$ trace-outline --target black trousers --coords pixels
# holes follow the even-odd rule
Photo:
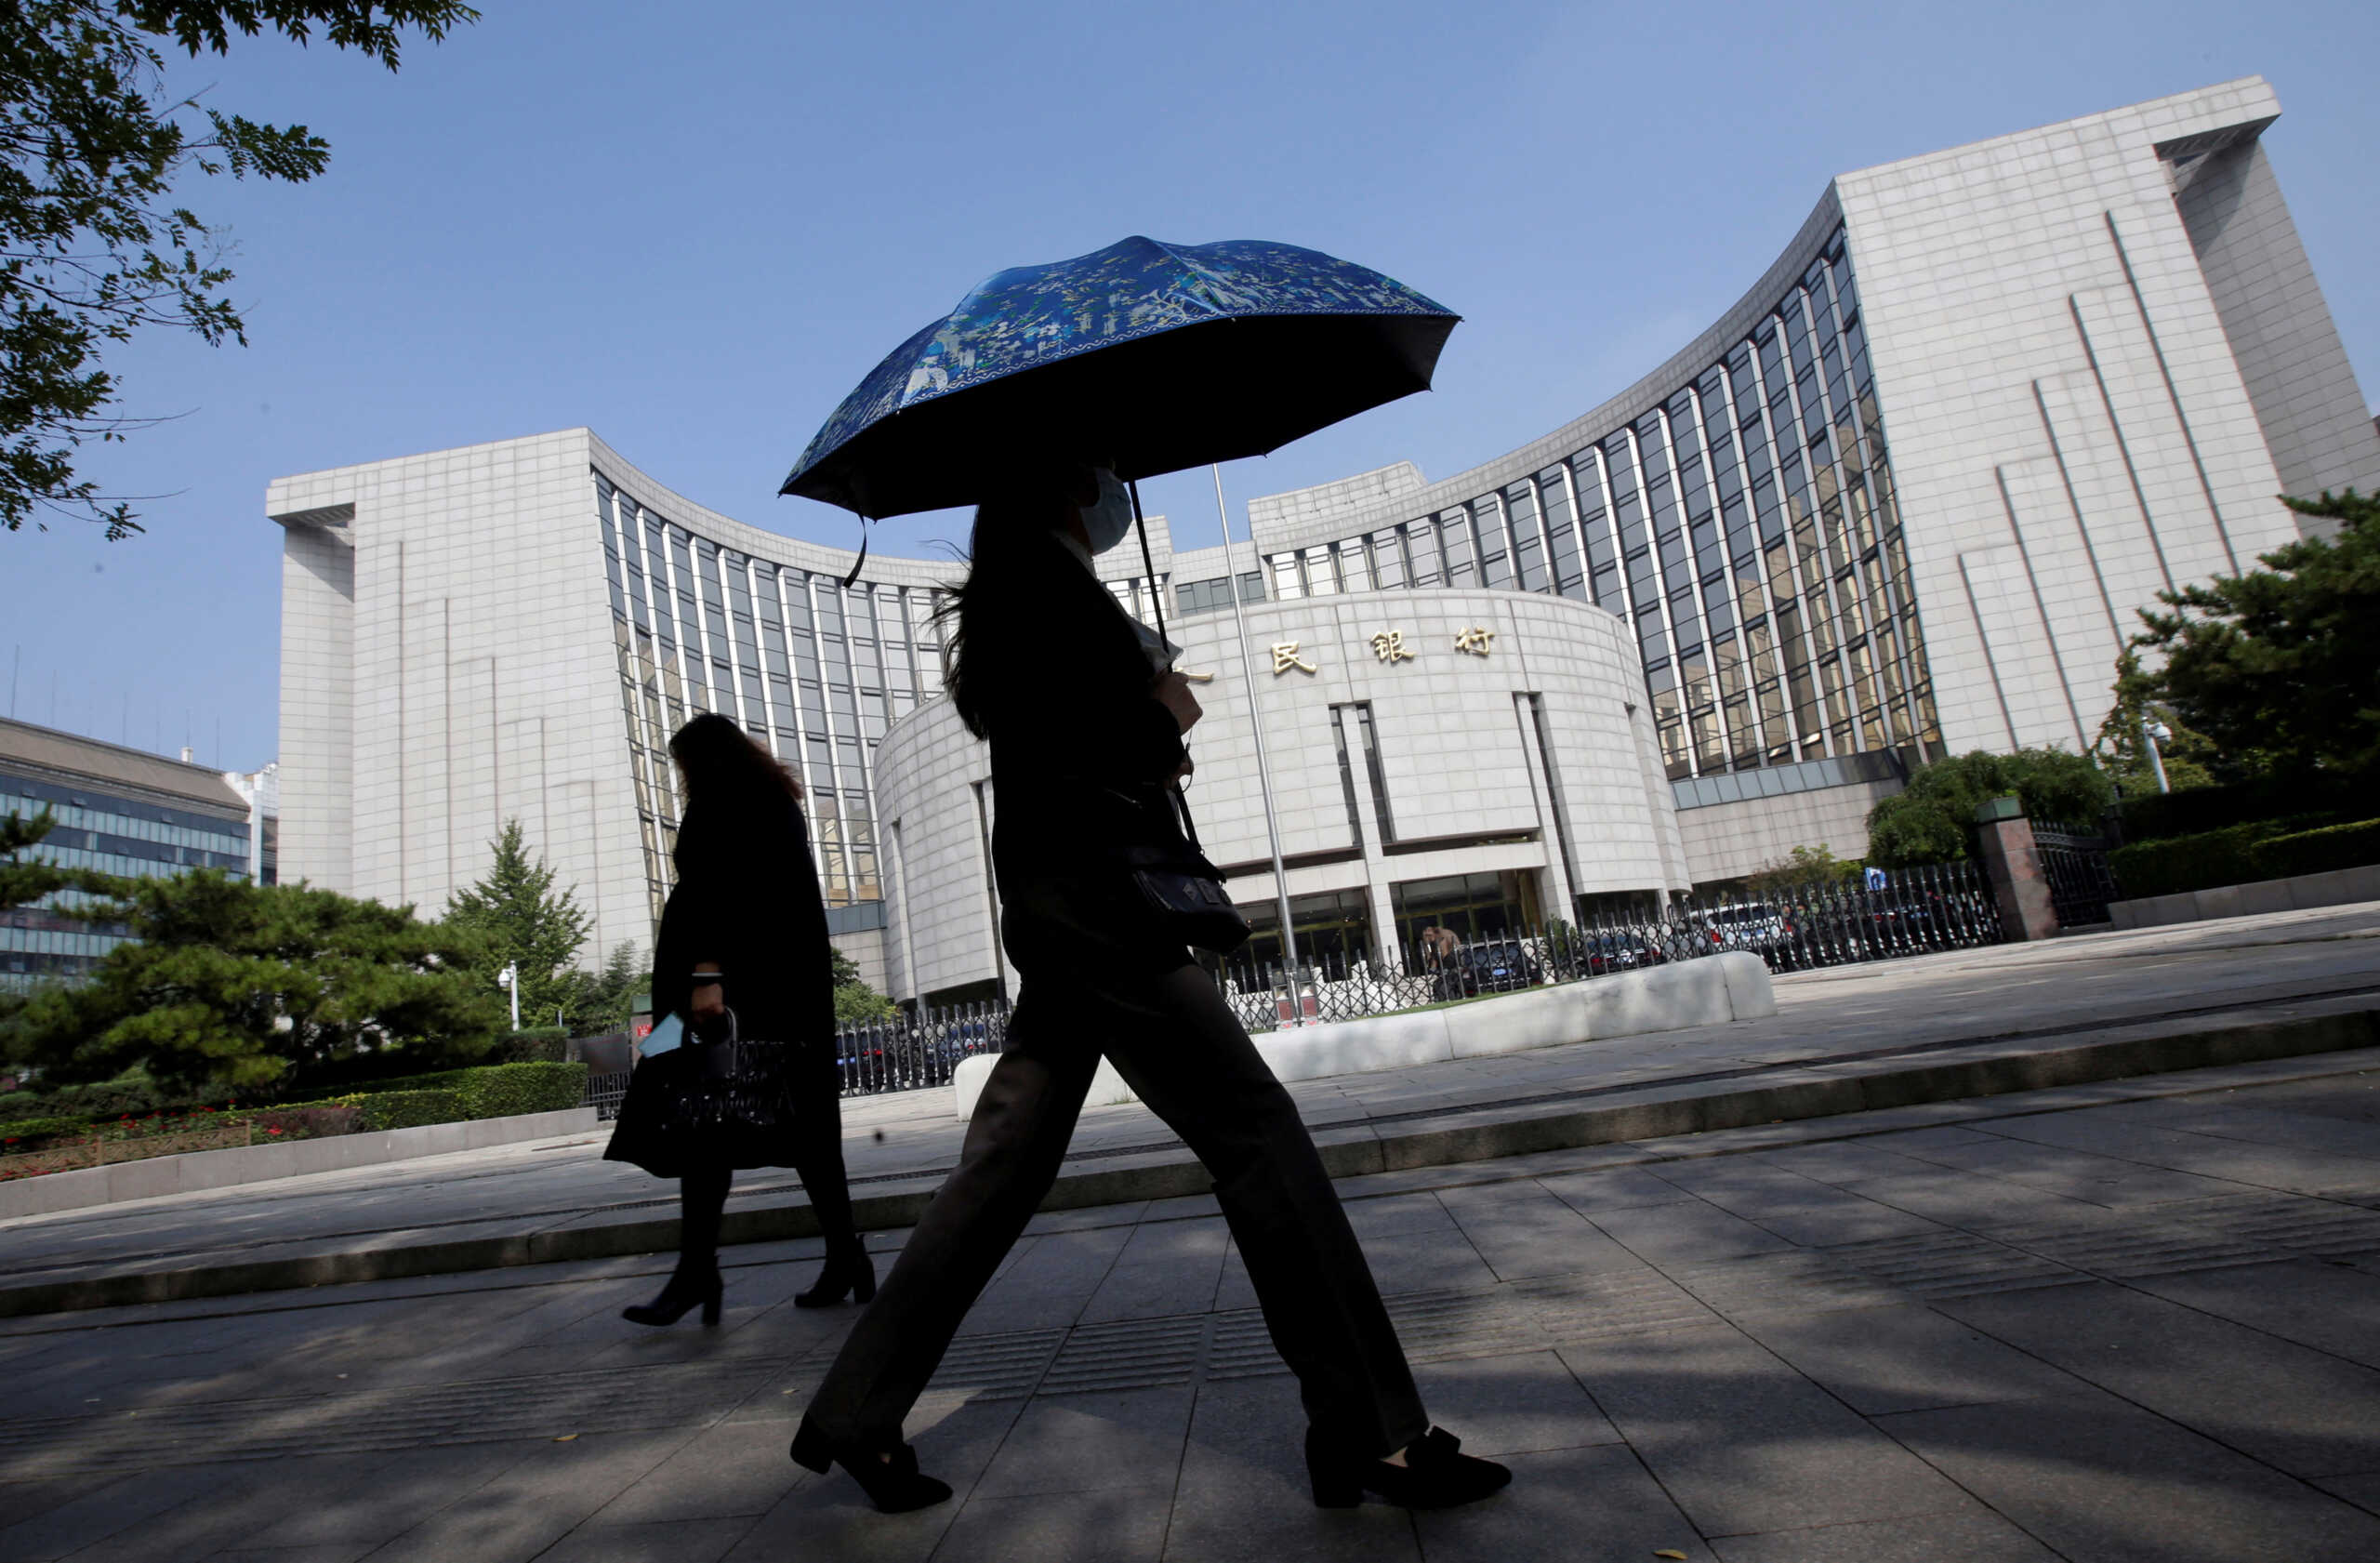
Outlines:
[[[903,1420],[934,1372],[959,1324],[1051,1185],[1103,1052],[1144,1102],[1183,1139],[1214,1177],[1217,1197],[1250,1273],[1276,1349],[1297,1376],[1309,1421],[1335,1438],[1383,1456],[1421,1436],[1429,1424],[1396,1336],[1328,1174],[1293,1105],[1205,972],[1186,963],[1164,974],[1025,980],[1004,1052],[990,1075],[970,1122],[959,1165],[932,1201],[874,1302],[854,1327],[807,1412],[828,1436],[880,1447],[899,1441]]]

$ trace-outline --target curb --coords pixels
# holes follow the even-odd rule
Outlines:
[[[2380,1006],[2294,1018],[1953,1060],[1936,1060],[1765,1085],[1713,1082],[1662,1097],[1653,1083],[1643,1099],[1523,1114],[1390,1135],[1323,1128],[1316,1136],[1325,1169],[1336,1179],[1994,1095],[2380,1046]],[[284,1259],[114,1275],[0,1288],[0,1318],[669,1252],[677,1245],[678,1222],[665,1218]],[[1053,1211],[1210,1194],[1212,1181],[1195,1158],[1175,1156],[1061,1176],[1038,1208]],[[805,1202],[731,1213],[723,1223],[722,1245],[772,1242],[817,1236],[815,1216]],[[932,1187],[854,1198],[854,1220],[864,1231],[914,1225],[934,1191]]]

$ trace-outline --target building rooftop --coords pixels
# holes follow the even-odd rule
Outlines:
[[[219,772],[208,767],[10,719],[0,718],[0,766],[13,762],[65,776],[86,778],[98,785],[134,788],[192,804],[245,815],[249,806]]]

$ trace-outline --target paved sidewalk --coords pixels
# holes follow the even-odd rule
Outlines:
[[[1725,1563],[2347,1560],[2380,1557],[2380,1053],[2326,1061],[2344,1073],[2284,1081],[2306,1059],[2162,1078],[2161,1097],[2124,1102],[2107,1085],[1581,1150],[1342,1183],[1435,1418],[1517,1472],[1506,1494],[1450,1514],[1314,1510],[1296,1462],[1302,1416],[1210,1199],[1040,1216],[985,1295],[910,1425],[925,1465],[958,1487],[954,1502],[911,1517],[877,1517],[844,1477],[811,1477],[785,1458],[791,1426],[853,1315],[789,1306],[816,1266],[814,1241],[733,1250],[724,1326],[642,1331],[615,1315],[656,1286],[660,1262],[622,1260],[14,1320],[0,1325],[10,1414],[0,1429],[0,1563],[329,1563],[777,1560],[1649,1559],[1659,1548]]]
[[[1451,1161],[1527,1146],[1535,1128],[1551,1126],[1540,1144],[1579,1144],[1559,1134],[1582,1110],[1642,1111],[1726,1098],[1762,1109],[1750,1121],[1840,1110],[1838,1086],[1897,1068],[1910,1083],[1895,1101],[1960,1093],[1961,1066],[1978,1059],[2024,1062],[2060,1049],[2344,1014],[2368,1022],[2380,1005],[2380,904],[1974,950],[1780,977],[1778,1015],[1769,1019],[1305,1082],[1289,1089],[1339,1168]],[[581,1136],[0,1223],[0,1289],[130,1284],[207,1272],[217,1291],[305,1283],[335,1259],[377,1274],[518,1263],[538,1252],[642,1252],[670,1244],[675,1194],[632,1168],[600,1160],[602,1136]],[[856,1194],[906,1222],[953,1162],[960,1133],[946,1090],[846,1101],[846,1142]],[[1066,1167],[1076,1180],[1104,1172],[1129,1194],[1133,1172],[1161,1171],[1170,1189],[1205,1186],[1179,1143],[1144,1107],[1132,1105],[1087,1111]],[[789,1172],[742,1175],[729,1214],[761,1228],[802,1203]],[[1673,1133],[1675,1124],[1627,1133]]]

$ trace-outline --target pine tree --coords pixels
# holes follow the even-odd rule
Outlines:
[[[2175,791],[2212,785],[2213,747],[2204,736],[2185,725],[2172,705],[2159,698],[2157,679],[2143,669],[2136,651],[2128,646],[2117,660],[2113,703],[2100,727],[2092,753],[2125,798],[2158,793],[2157,766],[2162,760],[2167,785]],[[2158,741],[2159,755],[2152,759],[2145,728],[2151,722],[2164,725],[2171,736]]]
[[[2188,728],[2205,735],[2215,754],[2216,780],[2233,781],[2259,775],[2356,777],[2380,768],[2380,497],[2348,492],[2314,500],[2284,498],[2294,511],[2341,523],[2334,537],[2304,537],[2259,557],[2260,568],[2159,594],[2169,612],[2142,612],[2146,630],[2131,645],[2158,655],[2161,665],[2148,678],[2148,695],[2169,705]]]
[[[461,967],[473,947],[439,925],[417,921],[409,907],[389,907],[300,885],[259,886],[209,869],[126,882],[110,914],[126,920],[135,939],[110,951],[85,983],[37,993],[8,1028],[11,1053],[62,1081],[107,1080],[137,1065],[165,1085],[282,1089],[375,1051],[401,1049],[433,1068],[483,1053],[504,1022],[500,997]]]
[[[13,813],[0,816],[0,910],[29,904],[60,890],[82,890],[96,895],[115,894],[124,882],[114,877],[89,870],[64,869],[46,863],[20,861],[20,854],[45,840],[54,827],[54,819],[46,808],[30,817]]]
[[[490,983],[508,963],[518,967],[522,1024],[530,1027],[549,1019],[557,1006],[567,1008],[571,986],[563,973],[584,944],[590,918],[575,902],[575,890],[553,891],[554,871],[540,856],[532,860],[520,820],[508,820],[498,840],[490,845],[496,856],[490,869],[474,886],[453,894],[444,921],[447,928],[476,942],[478,951],[471,963]]]
[[[615,946],[601,974],[576,969],[564,974],[560,982],[565,993],[560,1001],[563,1026],[575,1036],[592,1036],[625,1029],[637,996],[649,992],[652,975],[636,962],[634,946],[625,942]],[[524,1024],[530,1019],[524,1009]]]
[[[863,978],[855,963],[841,949],[829,946],[833,976],[836,1018],[839,1025],[850,1025],[892,1018],[899,1011],[891,1000],[874,989]]]

